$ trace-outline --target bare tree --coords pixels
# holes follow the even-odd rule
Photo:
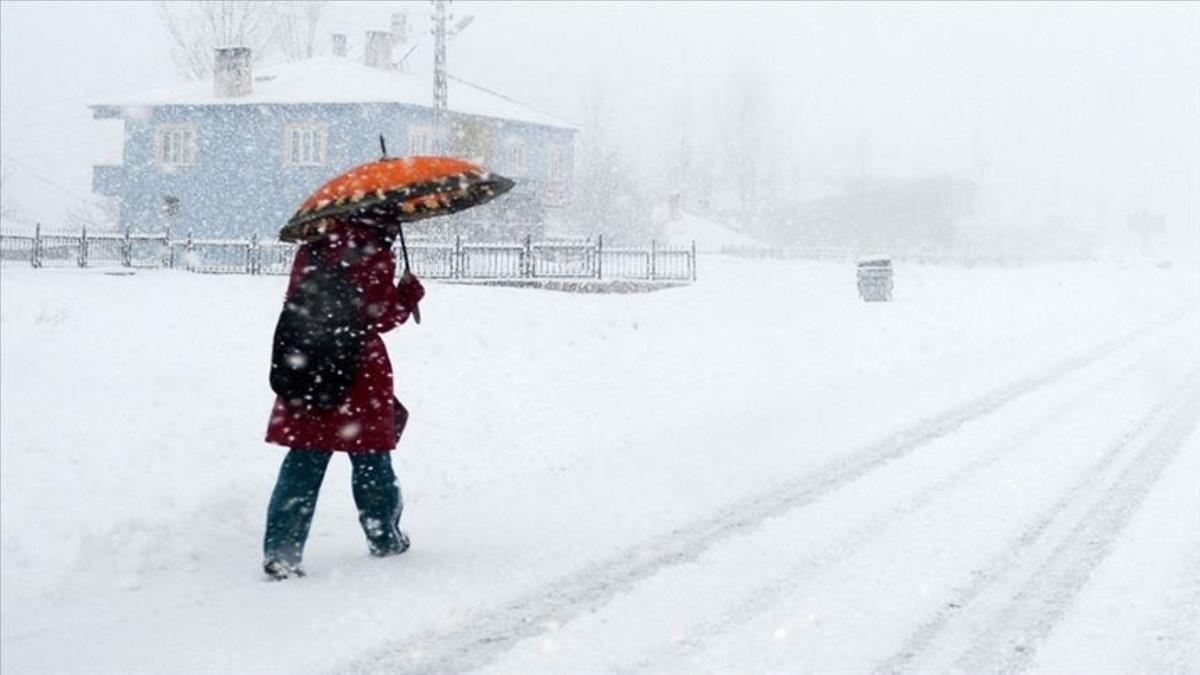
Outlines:
[[[299,0],[289,1],[276,3],[276,12],[274,38],[275,44],[289,61],[311,58],[318,54],[318,32],[327,4],[323,1]]]
[[[90,199],[85,200],[81,199],[67,207],[64,219],[64,223],[68,229],[77,229],[85,227],[92,231],[116,230],[120,222],[120,201],[114,198],[97,196],[92,195]]]
[[[692,182],[696,167],[694,144],[695,135],[692,123],[691,102],[685,97],[681,96],[675,100],[675,107],[671,116],[670,137],[666,173],[668,181],[667,190],[668,194],[677,194],[683,199],[690,203],[694,195]]]
[[[665,191],[669,194],[678,194],[682,205],[705,212],[709,208],[711,195],[715,183],[713,170],[723,164],[716,155],[715,144],[710,130],[703,128],[702,122],[696,118],[698,106],[691,96],[681,93],[676,99],[671,118],[665,172],[666,179]]]
[[[8,180],[10,175],[8,167],[0,165],[0,221],[7,221],[18,222],[22,219],[22,215],[21,211],[9,194],[11,191],[11,182]],[[6,184],[9,189],[5,189]]]
[[[243,46],[250,47],[256,60],[261,59],[268,50],[275,33],[274,24],[277,3],[271,1],[249,0],[205,0],[201,1],[172,2],[159,1],[158,10],[173,43],[173,57],[180,72],[190,79],[202,79],[211,75],[214,48],[224,46]]]
[[[778,224],[762,218],[764,208],[786,194],[787,183],[781,179],[786,138],[777,134],[778,126],[770,116],[766,99],[768,90],[761,72],[755,64],[744,62],[735,66],[726,89],[727,95],[718,111],[719,149],[723,160],[717,177],[718,185],[728,185],[724,198],[725,214],[750,233],[769,240]]]
[[[597,89],[584,102],[584,125],[577,154],[575,189],[571,204],[565,216],[576,234],[586,236],[602,234],[610,241],[636,241],[653,236],[648,204],[631,175],[609,130],[610,114],[602,93]]]
[[[744,65],[733,76],[731,84],[727,89],[729,93],[721,120],[723,145],[726,169],[742,216],[751,216],[756,206],[756,199],[759,187],[758,182],[762,174],[763,148],[762,92],[755,72]]]

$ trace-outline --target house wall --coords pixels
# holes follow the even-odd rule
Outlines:
[[[191,230],[198,237],[244,237],[254,234],[271,239],[307,196],[337,173],[380,156],[378,134],[386,137],[390,156],[408,155],[410,129],[434,126],[431,109],[391,104],[238,105],[162,106],[138,110],[97,108],[96,117],[125,117],[127,129],[122,166],[95,166],[93,181],[96,193],[120,199],[122,224],[138,230],[161,230],[168,224],[162,208],[166,195],[178,197],[177,213],[169,219],[175,232]],[[516,173],[517,186],[511,193],[488,205],[450,218],[449,228],[483,220],[504,225],[499,227],[539,234],[546,207],[559,203],[560,188],[548,193],[551,146],[561,147],[566,156],[565,190],[570,191],[574,131],[468,116],[451,116],[452,129],[461,125],[475,130],[472,147],[450,147],[502,174]],[[285,130],[290,123],[324,122],[328,127],[326,159],[321,166],[296,166],[284,162]],[[161,165],[156,158],[156,129],[171,124],[195,125],[195,165],[171,167]],[[507,148],[513,143],[525,144],[525,170],[509,166]]]
[[[472,239],[508,239],[530,235],[536,238],[542,237],[548,210],[564,206],[571,190],[574,160],[573,131],[495,120],[459,117],[451,125],[451,153],[479,161],[485,166],[515,180],[517,184],[510,193],[492,203],[456,215],[413,224],[414,233],[435,237],[446,237],[460,234]],[[552,147],[563,151],[562,166],[564,173],[553,181],[550,173]],[[523,166],[514,165],[510,150],[514,143],[524,146]],[[456,133],[463,127],[471,128],[476,136]]]

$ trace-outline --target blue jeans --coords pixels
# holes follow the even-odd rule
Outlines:
[[[269,505],[264,543],[264,558],[298,566],[301,561],[315,510],[316,502],[325,472],[333,452],[293,448],[284,458]],[[361,524],[372,555],[383,556],[401,553],[408,548],[408,539],[399,529],[398,524],[403,508],[402,496],[391,463],[389,452],[375,453],[348,453],[352,466],[352,489]]]

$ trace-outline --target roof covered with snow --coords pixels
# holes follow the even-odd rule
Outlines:
[[[666,221],[664,225],[665,233],[668,242],[675,245],[686,245],[694,241],[698,250],[705,252],[720,252],[724,247],[739,248],[758,248],[766,246],[763,242],[749,235],[726,226],[720,223],[683,210],[675,219]]]
[[[177,86],[122,95],[96,102],[96,106],[229,105],[249,104],[396,103],[432,108],[432,84],[428,78],[398,71],[374,68],[349,58],[330,56],[254,69],[251,91],[248,95],[231,98],[215,97],[213,81],[208,79]],[[576,127],[566,120],[535,109],[497,93],[452,77],[448,83],[448,106],[453,112],[569,129]]]

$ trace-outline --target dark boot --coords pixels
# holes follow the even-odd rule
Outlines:
[[[292,449],[284,458],[269,505],[264,545],[264,572],[274,580],[305,576],[300,567],[304,548],[312,522],[318,494],[332,453],[327,451]]]
[[[302,568],[277,560],[271,560],[269,559],[263,562],[263,570],[270,581],[279,581],[291,578],[297,578],[307,576]]]
[[[360,523],[367,538],[371,555],[382,557],[401,554],[410,547],[409,538],[399,529],[399,522],[403,508],[402,496],[391,463],[390,452],[376,453],[351,453],[353,495],[359,514]]]

